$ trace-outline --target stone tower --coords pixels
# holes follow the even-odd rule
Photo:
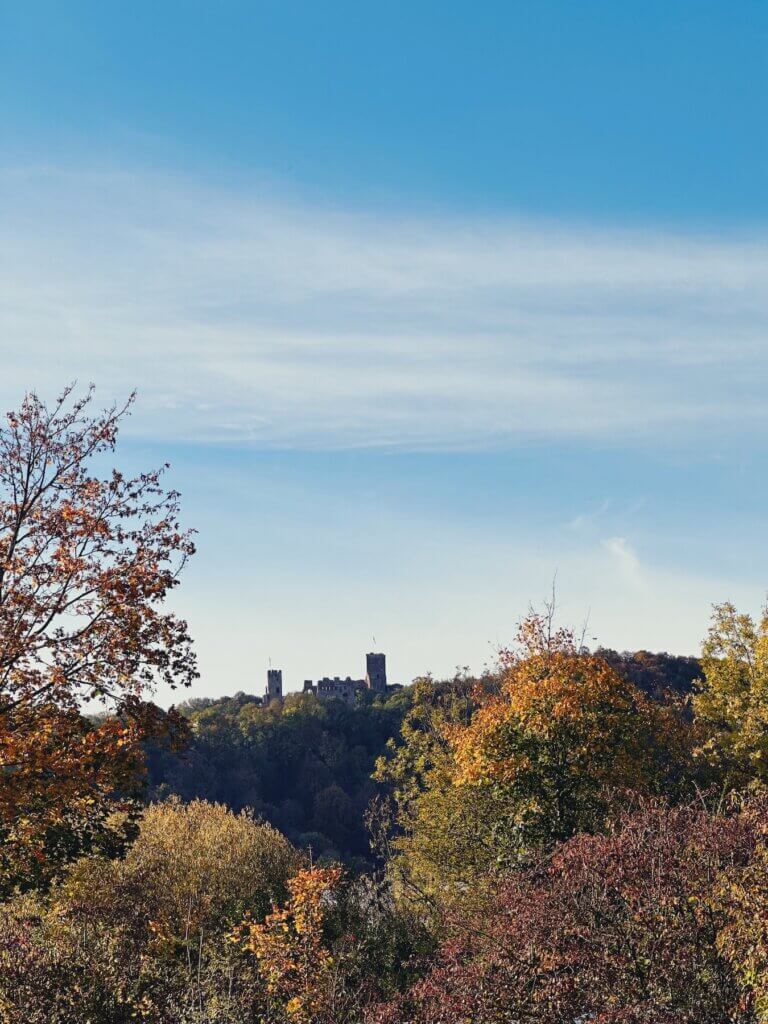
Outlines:
[[[382,693],[386,691],[387,682],[386,677],[386,663],[385,654],[381,653],[368,653],[366,656],[366,664],[367,668],[366,677],[366,684],[372,691]]]
[[[282,670],[278,669],[269,669],[267,675],[267,681],[266,700],[267,702],[273,699],[282,699]]]

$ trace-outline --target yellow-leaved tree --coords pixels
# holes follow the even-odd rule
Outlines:
[[[283,835],[248,813],[235,814],[222,805],[196,800],[188,804],[173,800],[148,807],[140,820],[137,838],[122,858],[85,856],[68,866],[47,893],[16,897],[0,905],[0,1020],[12,1024],[78,1024],[148,1022],[152,1024],[259,1019],[264,1006],[264,985],[250,956],[226,940],[233,927],[247,915],[259,922],[286,896],[286,882],[302,864],[301,856]]]
[[[301,1024],[340,1020],[343,1016],[344,989],[334,956],[326,943],[324,929],[327,916],[333,910],[342,873],[339,867],[310,867],[300,871],[288,882],[289,898],[283,907],[275,906],[264,922],[247,923],[232,936],[255,956],[271,998],[270,1019],[278,1020],[282,1018]]]

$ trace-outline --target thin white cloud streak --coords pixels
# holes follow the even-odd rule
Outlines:
[[[609,552],[625,582],[634,587],[643,586],[643,573],[639,557],[627,539],[622,537],[612,537],[603,540],[603,547]]]
[[[163,438],[249,441],[273,446],[445,448],[502,447],[528,437],[623,441],[673,437],[686,441],[745,435],[766,425],[765,387],[768,382],[768,239],[716,238],[667,232],[611,231],[510,221],[460,220],[339,212],[263,194],[229,193],[147,174],[26,170],[6,171],[0,178],[0,400],[9,407],[28,386],[50,393],[71,377],[96,380],[105,395],[139,387],[142,403],[132,431]]]

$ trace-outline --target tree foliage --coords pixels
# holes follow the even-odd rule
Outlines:
[[[433,969],[406,994],[369,1013],[369,1024],[463,1024],[470,1020],[493,1024],[559,1024],[586,1019],[601,1024],[747,1024],[754,1021],[751,991],[741,985],[731,959],[721,947],[732,912],[729,902],[718,898],[724,878],[746,880],[762,848],[759,822],[765,808],[751,814],[712,815],[699,806],[672,808],[653,801],[621,816],[607,835],[579,835],[558,846],[541,864],[505,875],[480,905],[449,920],[449,931]]]
[[[353,1024],[361,1020],[365,1007],[380,1001],[413,979],[424,955],[432,951],[432,941],[422,922],[396,905],[386,881],[372,877],[349,878],[339,866],[309,866],[288,881],[289,897],[283,906],[275,906],[264,922],[245,920],[232,938],[255,956],[267,993],[265,1018],[278,1024]]]
[[[663,702],[652,700],[598,656],[579,649],[571,632],[553,629],[549,616],[531,615],[522,624],[516,648],[503,652],[500,677],[466,690],[455,686],[443,692],[426,683],[414,689],[413,706],[402,725],[400,745],[393,745],[376,770],[379,778],[391,785],[396,808],[392,866],[405,885],[430,900],[436,893],[453,892],[457,899],[475,891],[484,875],[524,860],[577,832],[601,830],[608,825],[620,801],[637,794],[681,794],[690,783],[692,731],[681,706],[672,699]]]
[[[755,819],[755,826],[762,837],[755,856],[744,870],[728,870],[721,875],[711,900],[714,911],[725,918],[726,923],[717,936],[718,952],[730,962],[748,997],[748,1004],[754,1009],[757,1020],[762,1024],[768,1021],[768,916],[765,911],[768,906],[768,849],[765,844],[768,831],[768,818],[764,795],[749,808]]]
[[[115,469],[96,474],[115,449],[119,424],[131,404],[90,415],[91,390],[79,399],[68,388],[51,409],[31,393],[0,429],[0,820],[6,873],[34,872],[62,843],[51,842],[52,830],[89,833],[108,794],[125,789],[140,764],[140,743],[149,728],[165,729],[170,720],[139,699],[159,680],[171,685],[188,684],[197,674],[186,623],[164,608],[165,599],[177,584],[181,568],[194,550],[190,535],[178,523],[178,494],[162,488],[162,470],[128,478]],[[111,703],[113,715],[96,727],[81,720],[78,709],[87,698]]]
[[[365,811],[378,789],[370,777],[376,760],[389,738],[396,734],[410,699],[408,690],[381,697],[376,696],[351,707],[338,700],[321,701],[311,694],[294,694],[265,706],[244,694],[185,708],[192,734],[190,745],[178,754],[155,750],[149,753],[150,793],[158,799],[174,792],[185,799],[198,797],[223,802],[236,810],[248,807],[283,831],[296,845],[312,848],[314,856],[342,858],[348,862],[370,860],[369,836],[365,824]]]
[[[493,826],[487,794],[479,793],[476,799],[469,799],[466,790],[454,785],[455,765],[451,740],[452,728],[467,727],[478,705],[480,691],[496,687],[491,677],[479,681],[463,673],[444,683],[427,677],[416,681],[411,688],[411,705],[404,718],[398,740],[391,739],[384,754],[377,761],[375,778],[383,785],[391,803],[383,802],[371,821],[401,897],[436,906],[435,894],[472,888],[496,860],[496,850],[488,828]]]
[[[753,781],[768,782],[768,608],[757,621],[747,614],[740,614],[732,603],[724,603],[715,607],[709,632],[703,647],[702,662],[704,681],[694,699],[694,712],[704,734],[700,755],[726,787],[740,786]]]
[[[280,1008],[288,1019],[300,1024],[311,1024],[318,1021],[337,1022],[345,1017],[345,991],[338,983],[344,980],[344,973],[337,970],[336,959],[326,945],[323,932],[328,915],[333,910],[342,873],[339,867],[314,867],[301,871],[288,882],[290,898],[283,907],[273,909],[264,922],[248,923],[243,927],[242,943],[256,957],[270,997]]]
[[[259,920],[286,895],[286,882],[301,863],[297,853],[280,833],[245,814],[236,816],[222,806],[197,801],[185,806],[176,802],[150,807],[141,821],[137,838],[123,859],[87,856],[71,865],[45,899],[17,898],[4,906],[0,947],[0,1006],[9,1024],[37,1019],[70,1024],[117,1023],[137,1020],[168,1022],[248,1019],[263,1002],[264,986],[247,959],[226,937],[246,913]]]
[[[689,729],[673,705],[650,701],[638,688],[614,671],[601,657],[578,649],[572,633],[563,629],[553,633],[545,616],[532,615],[521,625],[518,648],[503,653],[503,670],[500,692],[481,696],[479,708],[467,727],[452,728],[449,733],[456,765],[454,782],[474,792],[489,791],[501,805],[498,814],[509,820],[509,841],[523,849],[564,840],[576,832],[597,830],[605,824],[611,790],[620,793],[672,793],[682,784],[690,753]]]
[[[703,674],[700,661],[697,657],[681,655],[672,655],[665,652],[652,652],[645,650],[618,652],[612,649],[600,647],[595,653],[621,676],[632,683],[649,697],[659,700],[665,700],[671,695],[681,699],[689,697],[703,678]]]

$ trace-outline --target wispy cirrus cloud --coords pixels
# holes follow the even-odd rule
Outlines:
[[[612,231],[544,223],[339,211],[258,191],[226,191],[150,174],[20,169],[3,171],[0,181],[0,399],[8,406],[29,386],[52,392],[69,378],[96,379],[103,392],[120,394],[137,385],[142,393],[141,412],[132,429],[157,437],[248,441],[270,446],[322,447],[471,448],[502,447],[527,438],[609,440],[714,438],[751,433],[768,422],[764,393],[768,377],[768,238],[718,238],[664,231]]]
[[[605,550],[609,553],[620,573],[626,582],[636,586],[640,585],[642,581],[642,569],[639,557],[629,542],[623,537],[616,536],[604,539],[602,543]]]

